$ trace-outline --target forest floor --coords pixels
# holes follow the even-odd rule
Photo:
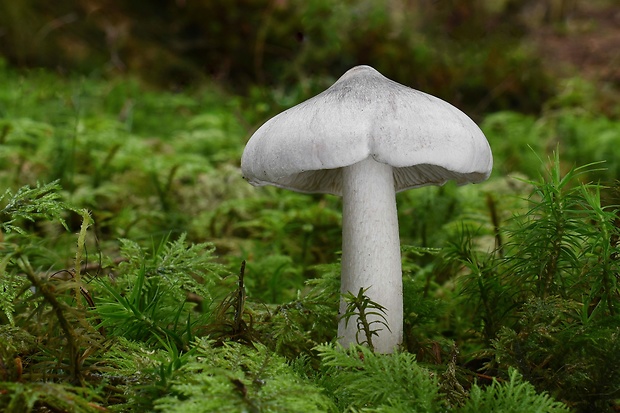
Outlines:
[[[587,78],[607,84],[620,91],[620,4],[613,2],[580,2],[562,17],[559,23],[552,25],[539,25],[531,30],[530,35],[532,42],[536,46],[543,57],[545,65],[554,71],[559,70],[565,74],[578,73]]]

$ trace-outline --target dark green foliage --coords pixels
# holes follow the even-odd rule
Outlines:
[[[34,222],[37,220],[44,220],[57,221],[66,227],[64,215],[69,208],[65,203],[61,201],[59,193],[60,187],[57,181],[52,183],[41,185],[39,182],[35,188],[26,186],[19,188],[15,194],[8,190],[0,196],[0,204],[2,208],[0,211],[0,229],[6,233],[15,232],[22,234],[25,232],[18,223],[23,225],[23,220]]]
[[[591,172],[594,165],[571,169],[565,174],[561,173],[557,154],[550,164],[546,178],[529,182],[534,188],[528,200],[530,208],[524,213],[513,217],[503,231],[505,242],[502,254],[497,250],[487,254],[475,250],[472,237],[465,237],[451,248],[451,259],[461,263],[466,272],[461,279],[464,305],[474,304],[472,316],[479,321],[486,343],[492,342],[494,354],[486,369],[514,367],[539,390],[544,390],[581,411],[608,411],[619,394],[617,348],[618,344],[620,292],[618,284],[618,241],[620,234],[615,207],[601,206],[601,186],[576,182],[579,176]]]
[[[295,297],[297,288],[303,279],[299,266],[295,266],[289,255],[272,254],[261,258],[257,257],[253,261],[248,267],[248,274],[252,274],[246,281],[248,288],[256,299],[268,303],[283,303]]]
[[[46,221],[56,221],[66,227],[65,214],[78,211],[60,201],[59,188],[57,182],[46,185],[39,185],[35,188],[21,187],[14,195],[8,190],[0,200],[7,198],[2,214],[3,221],[0,228],[10,233],[1,245],[3,255],[0,270],[0,281],[2,289],[0,295],[0,307],[9,323],[22,328],[34,336],[46,336],[49,349],[32,357],[32,376],[37,377],[53,377],[67,374],[75,382],[84,383],[84,375],[88,367],[85,359],[100,348],[101,338],[87,320],[82,300],[90,298],[87,290],[82,286],[80,275],[81,257],[85,247],[84,237],[90,218],[87,212],[81,211],[83,226],[77,241],[77,251],[73,268],[60,270],[53,273],[40,272],[35,265],[44,261],[37,258],[51,253],[51,247],[26,230],[25,224]],[[0,361],[5,365],[10,363],[11,355],[15,356],[21,348],[8,344],[8,350]],[[16,363],[21,363],[21,358],[15,357]],[[18,378],[22,373],[17,369]]]
[[[22,412],[27,413],[45,411],[53,411],[83,413],[88,413],[101,412],[104,408],[96,402],[97,398],[96,392],[92,389],[78,387],[67,384],[61,384],[49,382],[43,383],[0,382],[0,408],[7,412]]]
[[[612,316],[616,312],[618,285],[614,275],[618,270],[616,257],[618,252],[617,240],[620,230],[615,224],[617,215],[614,209],[601,206],[599,185],[579,185],[576,181],[579,175],[593,169],[592,165],[572,169],[563,176],[560,171],[559,157],[557,155],[549,168],[547,181],[530,182],[535,187],[529,199],[532,206],[527,213],[514,218],[507,230],[510,240],[506,243],[508,272],[508,277],[515,277],[536,297],[545,298],[552,295],[581,300],[581,294],[585,292],[607,309]]]
[[[275,355],[261,345],[250,347],[234,343],[228,343],[214,348],[206,339],[196,343],[192,360],[178,370],[171,381],[167,395],[159,399],[155,404],[155,410],[169,412],[237,412],[241,411],[256,412],[321,412],[334,411],[332,402],[323,394],[320,388],[310,382],[299,377],[281,356]]]
[[[541,164],[537,156],[544,151],[550,138],[549,133],[540,122],[537,122],[535,116],[514,112],[496,112],[486,117],[480,125],[491,145],[495,156],[493,173],[497,176],[503,176],[520,172],[530,177],[539,176]],[[499,154],[500,159],[496,159]]]
[[[566,406],[554,400],[547,394],[537,394],[534,386],[525,381],[520,376],[516,369],[510,369],[508,373],[508,380],[501,385],[497,380],[484,389],[475,385],[470,392],[470,398],[460,411],[464,413],[476,413],[486,411],[490,411],[512,413],[557,413],[570,411]]]
[[[257,323],[256,328],[261,333],[262,341],[277,352],[292,359],[300,355],[312,353],[314,347],[320,344],[331,341],[335,338],[338,319],[338,313],[340,282],[340,266],[336,264],[318,266],[315,270],[321,274],[320,278],[312,279],[307,282],[303,293],[300,291],[295,299],[289,302],[266,309],[263,307],[262,317]],[[262,306],[258,306],[259,311]]]
[[[453,265],[457,262],[465,272],[465,276],[460,279],[460,292],[464,307],[468,308],[468,314],[473,316],[473,321],[484,339],[488,344],[495,337],[501,327],[510,321],[511,312],[515,310],[518,295],[522,291],[517,284],[504,282],[504,278],[499,272],[494,257],[479,251],[474,244],[473,235],[464,231],[457,241],[447,246],[444,252],[448,260]]]
[[[530,178],[534,178],[545,172],[543,163],[537,158],[548,149],[557,147],[563,161],[580,165],[606,161],[604,168],[589,169],[584,180],[602,181],[608,185],[616,181],[620,173],[620,167],[614,159],[618,159],[618,141],[620,137],[617,125],[617,119],[603,116],[594,107],[585,112],[582,107],[574,108],[569,106],[557,108],[538,117],[516,112],[499,112],[487,116],[481,125],[493,149],[495,157],[494,174],[498,176],[522,173]]]
[[[322,373],[319,382],[336,402],[340,411],[346,411],[365,408],[369,411],[418,412],[439,412],[443,410],[439,394],[439,386],[436,379],[425,369],[416,363],[414,354],[397,352],[391,355],[374,354],[365,346],[353,346],[347,351],[337,346],[325,345],[317,347],[322,363]]]
[[[570,411],[561,403],[553,400],[548,394],[538,393],[532,385],[522,379],[515,369],[510,370],[508,379],[504,384],[494,381],[492,385],[484,387],[473,384],[468,394],[461,386],[460,390],[466,400],[462,406],[457,405],[449,406],[442,398],[441,390],[445,390],[448,375],[444,374],[440,377],[416,362],[414,354],[397,352],[389,355],[372,353],[367,347],[352,346],[348,351],[332,344],[317,347],[321,360],[321,374],[314,378],[335,401],[340,411],[391,412],[422,412],[426,413],[447,411],[466,412],[508,412],[521,413],[532,412],[549,413]]]
[[[440,346],[438,340],[444,342],[436,324],[445,314],[448,307],[446,302],[434,296],[438,286],[431,271],[433,267],[430,263],[426,269],[419,268],[409,276],[405,274],[403,278],[403,296],[404,328],[403,347],[417,356],[418,360],[432,362],[439,362],[436,349]],[[404,260],[405,265],[410,262],[406,256]],[[433,255],[438,252],[434,250]]]
[[[312,270],[308,267],[315,263],[335,262],[336,253],[341,247],[341,222],[340,201],[333,196],[315,195],[311,196],[273,188],[255,189],[260,194],[259,198],[245,200],[241,203],[226,204],[222,210],[214,210],[209,225],[215,228],[214,234],[220,225],[231,226],[229,230],[222,229],[218,232],[238,237],[245,237],[263,240],[262,247],[270,251],[269,255],[258,254],[248,264],[248,285],[251,290],[253,282],[263,286],[263,295],[272,288],[265,284],[265,280],[281,276],[283,285],[289,284],[291,279],[299,278]],[[264,270],[269,267],[281,267],[276,273],[268,274]],[[277,302],[280,297],[263,297],[266,301]],[[289,264],[291,261],[301,267],[301,273]],[[282,276],[281,271],[287,274]],[[235,221],[228,224],[231,219]]]
[[[249,345],[257,338],[254,337],[253,318],[251,313],[246,311],[245,266],[247,262],[243,261],[240,270],[236,287],[223,299],[215,307],[211,316],[212,321],[206,328],[206,333],[215,339],[220,343],[227,340],[231,340]]]
[[[58,192],[60,188],[57,182],[43,185],[39,184],[34,188],[26,186],[20,188],[14,194],[9,190],[0,196],[0,233],[7,232],[6,240],[0,238],[3,255],[0,261],[0,288],[3,292],[0,296],[0,309],[10,324],[14,324],[15,299],[20,294],[28,294],[24,291],[27,286],[23,277],[18,277],[16,273],[16,267],[32,267],[28,259],[23,260],[25,249],[43,254],[43,248],[37,252],[37,245],[25,246],[20,246],[27,234],[24,225],[31,225],[40,220],[46,220],[55,221],[66,227],[65,218],[70,208],[62,202]],[[35,244],[32,239],[31,243]]]
[[[620,395],[619,376],[620,361],[617,356],[620,344],[619,335],[619,321],[617,317],[611,317],[596,321],[588,319],[587,309],[582,309],[580,303],[554,297],[546,300],[533,299],[524,305],[520,322],[514,329],[503,328],[494,344],[498,362],[504,366],[510,365],[517,366],[526,379],[541,389],[545,389],[581,411],[609,411],[611,402]]]
[[[97,300],[97,316],[100,321],[99,328],[103,328],[109,336],[119,336],[152,344],[157,343],[161,340],[172,343],[179,349],[187,350],[196,333],[196,328],[205,328],[207,313],[199,309],[194,311],[195,304],[188,299],[190,295],[207,309],[213,304],[214,298],[212,294],[223,273],[222,267],[212,262],[213,247],[207,244],[196,244],[188,246],[183,235],[178,240],[168,243],[161,243],[149,256],[136,243],[126,240],[121,240],[121,256],[123,260],[118,266],[119,276],[113,280],[101,280],[100,283],[107,294]]]
[[[23,372],[23,364],[22,360],[14,357],[19,354],[29,354],[34,352],[37,346],[36,341],[36,337],[24,329],[6,324],[0,325],[0,381],[16,381],[20,379]],[[6,286],[3,290],[9,289]]]

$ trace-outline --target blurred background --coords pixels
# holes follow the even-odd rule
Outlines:
[[[131,73],[152,86],[176,90],[194,87],[201,82],[214,81],[236,94],[249,96],[261,87],[279,90],[296,101],[321,91],[349,68],[358,64],[369,64],[396,81],[444,98],[478,119],[484,113],[508,109],[537,114],[562,85],[558,80],[577,75],[598,82],[597,109],[616,116],[618,112],[617,92],[620,83],[620,5],[617,0],[315,0],[167,0],[151,1],[61,0],[50,2],[36,0],[4,1],[0,2],[0,53],[9,65],[23,68],[44,67],[60,73],[100,74],[106,76]]]

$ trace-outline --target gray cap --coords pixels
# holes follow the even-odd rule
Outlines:
[[[441,185],[452,179],[459,185],[480,182],[489,177],[493,163],[491,149],[482,131],[467,115],[441,99],[402,85],[387,78],[370,66],[357,66],[348,71],[328,89],[316,96],[273,117],[260,127],[249,140],[242,156],[241,165],[244,178],[255,186],[272,185],[301,192],[342,194],[341,168],[357,163],[371,156],[377,161],[394,167],[395,191],[428,185]]]

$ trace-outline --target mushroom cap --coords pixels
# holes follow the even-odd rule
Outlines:
[[[356,66],[348,71],[327,90],[275,116],[262,125],[250,138],[242,155],[241,166],[244,178],[254,186],[272,185],[301,192],[342,195],[341,174],[342,168],[372,157],[378,162],[392,165],[394,172],[395,191],[428,185],[441,185],[450,180],[455,180],[459,185],[483,181],[490,175],[493,161],[490,147],[482,131],[467,115],[441,99],[402,85],[385,77],[370,66]]]

